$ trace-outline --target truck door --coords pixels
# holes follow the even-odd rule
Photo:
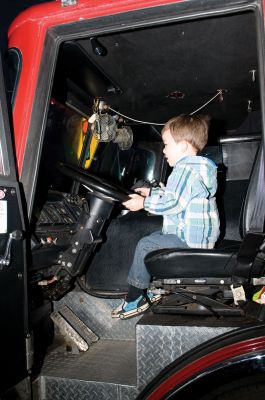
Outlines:
[[[28,310],[27,293],[26,256],[26,232],[23,215],[23,210],[20,193],[20,188],[17,180],[11,136],[10,131],[3,76],[2,61],[0,57],[0,345],[0,361],[1,365],[0,384],[0,396],[10,388],[27,376],[27,371],[30,367],[29,363],[29,359],[26,355],[29,351],[30,336],[28,332]]]

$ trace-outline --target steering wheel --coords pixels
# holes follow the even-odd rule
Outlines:
[[[84,185],[88,187],[88,188],[94,196],[98,197],[103,200],[110,202],[118,201],[119,202],[123,202],[129,199],[129,194],[135,193],[134,192],[121,187],[103,178],[99,177],[92,173],[88,172],[80,167],[73,166],[69,164],[63,163],[62,162],[57,165],[57,167],[63,174]]]

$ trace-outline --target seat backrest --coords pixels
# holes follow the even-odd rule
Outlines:
[[[249,183],[246,195],[242,206],[240,218],[240,234],[243,239],[247,232],[264,232],[265,210],[265,186],[264,163],[264,145],[262,140],[256,155],[252,170],[250,176]]]

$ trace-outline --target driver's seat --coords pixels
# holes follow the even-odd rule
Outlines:
[[[265,263],[254,263],[258,251],[264,240],[264,225],[265,207],[264,184],[264,152],[263,154],[262,143],[257,153],[255,161],[250,176],[248,188],[241,212],[240,221],[240,234],[243,239],[242,242],[236,241],[223,240],[215,249],[165,249],[154,251],[148,254],[145,259],[146,266],[153,279],[154,283],[158,282],[169,285],[190,285],[201,284],[208,285],[215,284],[219,285],[235,283],[242,284],[247,281],[253,276],[258,277],[264,276]]]

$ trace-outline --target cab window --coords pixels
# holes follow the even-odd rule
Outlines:
[[[128,150],[120,150],[116,144],[112,143],[100,143],[89,170],[118,182],[129,189],[137,180],[151,180],[154,178],[155,156],[154,152],[140,147],[141,146],[134,145]]]
[[[16,93],[20,75],[22,62],[21,59],[21,54],[18,49],[12,48],[10,48],[7,53],[4,59],[5,75],[6,89],[8,104],[12,104],[13,105],[15,101]]]

